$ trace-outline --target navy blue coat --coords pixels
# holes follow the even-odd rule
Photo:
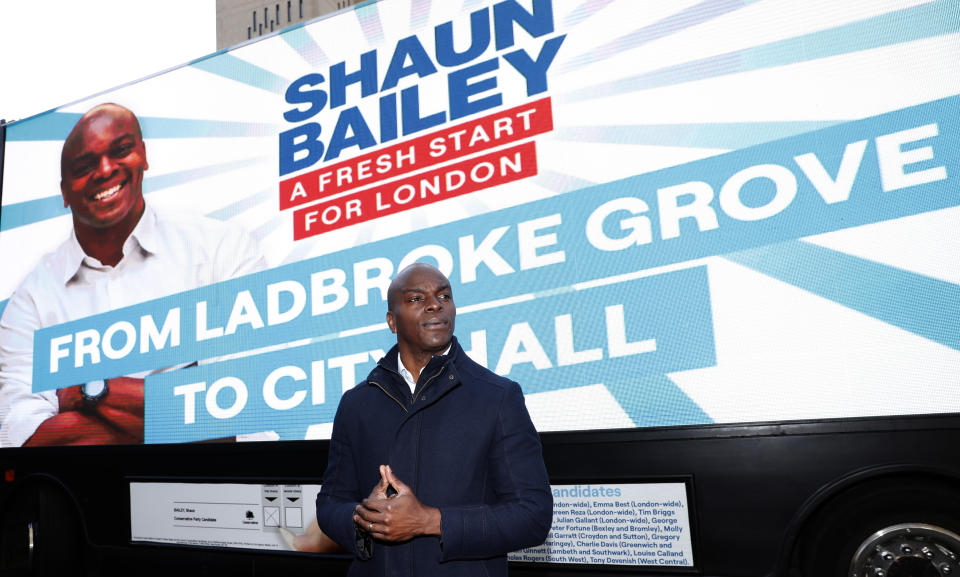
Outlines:
[[[468,357],[454,338],[449,354],[432,358],[419,377],[415,399],[397,369],[397,346],[390,350],[365,380],[343,395],[335,417],[326,472],[317,501],[317,519],[321,530],[356,556],[348,574],[386,576],[506,576],[508,552],[540,544],[545,540],[552,521],[552,495],[542,456],[540,440],[527,411],[519,385],[484,368]],[[390,464],[396,477],[410,486],[422,503],[441,510],[442,537],[421,536],[401,544],[374,541],[369,555],[353,521],[354,508],[378,484],[380,464]]]

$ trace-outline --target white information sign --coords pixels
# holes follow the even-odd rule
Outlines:
[[[133,541],[231,548],[243,548],[292,551],[292,540],[295,535],[302,534],[315,518],[314,502],[321,485],[286,485],[222,483],[130,482],[131,513],[131,535]]]
[[[513,553],[508,557],[512,561],[576,564],[609,564],[643,566],[675,566],[690,567],[694,566],[688,504],[685,483],[668,483],[552,485],[554,507],[552,528],[544,544]]]

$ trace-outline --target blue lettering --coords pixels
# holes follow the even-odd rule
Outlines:
[[[538,37],[554,32],[553,16],[551,0],[533,0],[533,12],[528,12],[514,0],[510,0],[494,6],[494,18],[495,46],[498,51],[515,45],[514,28],[513,23],[518,24],[533,37]]]
[[[375,49],[361,55],[361,62],[360,69],[349,74],[345,73],[346,62],[337,63],[330,68],[330,103],[332,109],[346,104],[346,87],[360,81],[362,98],[377,93],[377,53]]]
[[[470,102],[470,97],[485,91],[497,88],[497,76],[483,78],[471,83],[470,81],[479,75],[497,70],[499,66],[499,59],[495,58],[450,73],[448,80],[448,88],[451,120],[470,115],[502,104],[502,96],[499,92]]]
[[[525,78],[527,86],[527,97],[547,91],[547,72],[565,38],[565,34],[558,37],[552,38],[544,43],[536,60],[532,60],[525,51],[519,50],[504,55],[505,59]]]
[[[492,8],[482,8],[469,13],[469,38],[466,38],[465,22],[460,27],[461,39],[454,29],[455,19],[434,27],[435,51],[429,52],[417,34],[400,39],[385,66],[380,66],[376,48],[332,65],[323,73],[307,73],[289,84],[283,98],[292,106],[282,113],[286,123],[303,123],[330,114],[331,120],[323,120],[324,135],[332,135],[321,141],[321,122],[310,122],[279,134],[280,176],[337,158],[349,149],[366,149],[504,105],[506,85],[499,81],[500,56],[489,55],[483,61],[477,61],[494,47],[512,68],[525,79],[526,97],[537,95],[548,90],[548,73],[566,36],[544,39],[537,53],[535,47],[517,48],[517,34],[538,38],[554,32],[552,0],[500,0]],[[417,80],[441,72],[441,67],[451,70],[446,78],[447,102],[421,98]],[[380,97],[374,110],[369,105],[363,108],[371,116],[378,114],[379,118],[368,121],[359,106],[345,106],[373,95]],[[332,109],[340,113],[331,131]]]
[[[342,111],[339,116],[328,146],[325,161],[337,158],[344,149],[353,146],[357,146],[361,149],[376,145],[376,141],[365,120],[357,107],[352,107]]]
[[[464,64],[480,56],[489,46],[491,37],[489,19],[489,10],[485,8],[474,12],[470,14],[471,45],[463,52],[457,52],[454,46],[453,37],[453,22],[449,21],[439,25],[435,28],[436,56],[437,61],[441,66],[452,67]]]
[[[327,102],[327,93],[321,89],[309,90],[301,90],[305,87],[314,87],[325,82],[325,77],[318,73],[312,73],[303,76],[292,82],[285,92],[285,101],[291,104],[310,104],[306,111],[295,108],[283,113],[283,118],[289,122],[299,122],[309,119],[321,111]]]
[[[399,41],[385,75],[381,90],[382,91],[394,88],[403,77],[415,74],[422,78],[437,72],[437,69],[416,36],[410,36]],[[406,65],[408,57],[411,64]]]
[[[403,132],[404,136],[442,124],[446,119],[446,113],[442,111],[438,112],[426,117],[420,117],[419,85],[415,85],[401,90],[401,108]]]
[[[380,142],[388,142],[397,138],[398,134],[398,123],[397,112],[396,93],[390,93],[381,97],[379,102],[380,120]]]
[[[321,132],[321,126],[317,123],[308,123],[283,132],[279,134],[279,160],[280,176],[308,167],[323,158],[324,146],[319,139]],[[299,160],[295,158],[297,153],[305,150],[307,155]]]

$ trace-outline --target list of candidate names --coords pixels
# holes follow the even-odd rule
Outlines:
[[[681,483],[640,483],[636,484],[570,485],[552,485],[554,500],[553,525],[545,544],[513,553],[509,557],[511,561],[581,564],[611,564],[645,566],[693,566],[688,504],[685,485]]]

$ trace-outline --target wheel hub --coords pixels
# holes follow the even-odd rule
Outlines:
[[[913,556],[907,557],[903,556],[896,559],[886,572],[887,577],[941,577],[941,573],[935,565],[930,561],[921,557]]]
[[[876,532],[863,542],[852,559],[848,576],[855,577],[960,577],[960,536],[946,529],[931,525],[915,523],[907,523],[888,527]]]

